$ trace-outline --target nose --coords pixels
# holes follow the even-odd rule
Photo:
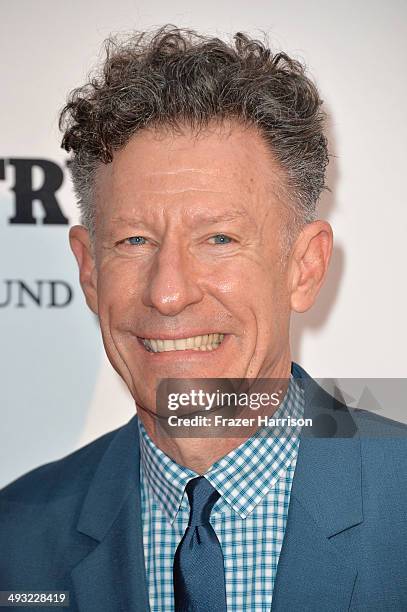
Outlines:
[[[168,316],[175,316],[184,310],[187,306],[198,303],[202,300],[203,294],[198,282],[198,275],[191,256],[182,246],[183,245],[163,244],[155,256],[151,266],[142,298],[144,305],[155,308],[160,314]]]

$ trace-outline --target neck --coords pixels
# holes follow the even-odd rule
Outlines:
[[[145,428],[147,433],[156,446],[177,463],[194,471],[199,474],[203,474],[218,460],[240,445],[254,433],[253,431],[244,437],[213,437],[209,436],[204,438],[186,437],[178,438],[166,435],[157,435],[156,420],[151,412],[139,407],[138,415]],[[269,378],[285,379],[288,380],[291,372],[291,358],[288,361],[275,368],[272,374],[269,374]]]

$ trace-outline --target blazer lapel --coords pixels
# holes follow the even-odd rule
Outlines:
[[[342,612],[349,609],[351,599],[357,575],[357,569],[353,562],[348,538],[342,537],[344,532],[363,522],[361,483],[361,460],[360,443],[355,424],[348,409],[326,393],[296,364],[293,368],[293,376],[300,376],[305,392],[305,417],[312,417],[315,428],[307,432],[305,427],[301,436],[297,463],[292,488],[285,535],[278,565],[272,608],[273,612],[313,612],[320,609],[326,612]]]
[[[309,612],[322,609],[326,612],[341,612],[348,610],[357,574],[346,540],[339,535],[362,522],[361,472],[360,443],[354,423],[349,411],[323,391],[302,369],[295,365],[292,375],[301,377],[306,395],[305,417],[312,417],[315,427],[310,435],[305,427],[301,438],[296,469],[292,487],[286,531],[280,556],[273,596],[272,612]],[[139,478],[139,453],[137,423],[136,416],[116,434],[98,467],[85,499],[77,526],[77,530],[93,539],[95,547],[71,572],[76,603],[80,612],[149,611],[148,595],[144,561]]]
[[[144,560],[139,479],[139,453],[137,423],[137,416],[116,434],[101,461],[90,486],[82,508],[77,527],[78,531],[91,537],[97,542],[96,546],[72,571],[71,575],[76,603],[80,612],[110,612],[134,610],[140,612],[148,611],[149,607]]]

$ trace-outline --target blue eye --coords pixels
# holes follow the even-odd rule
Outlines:
[[[219,234],[212,237],[215,241],[215,244],[227,244],[231,242],[232,240],[231,238],[223,234]]]
[[[141,245],[146,243],[146,239],[144,237],[140,236],[133,236],[126,239],[125,242],[127,241],[132,245]]]

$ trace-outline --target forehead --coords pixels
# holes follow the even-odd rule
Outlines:
[[[264,140],[255,128],[230,123],[213,126],[197,134],[187,127],[180,133],[162,129],[144,130],[134,135],[122,149],[115,153],[112,163],[99,168],[96,179],[96,201],[101,201],[103,216],[117,216],[124,209],[151,211],[164,206],[169,213],[179,205],[189,206],[190,214],[194,215],[194,206],[205,206],[210,209],[235,209],[241,211],[260,206],[262,202],[269,202],[271,195],[275,198],[282,180],[282,172]]]

